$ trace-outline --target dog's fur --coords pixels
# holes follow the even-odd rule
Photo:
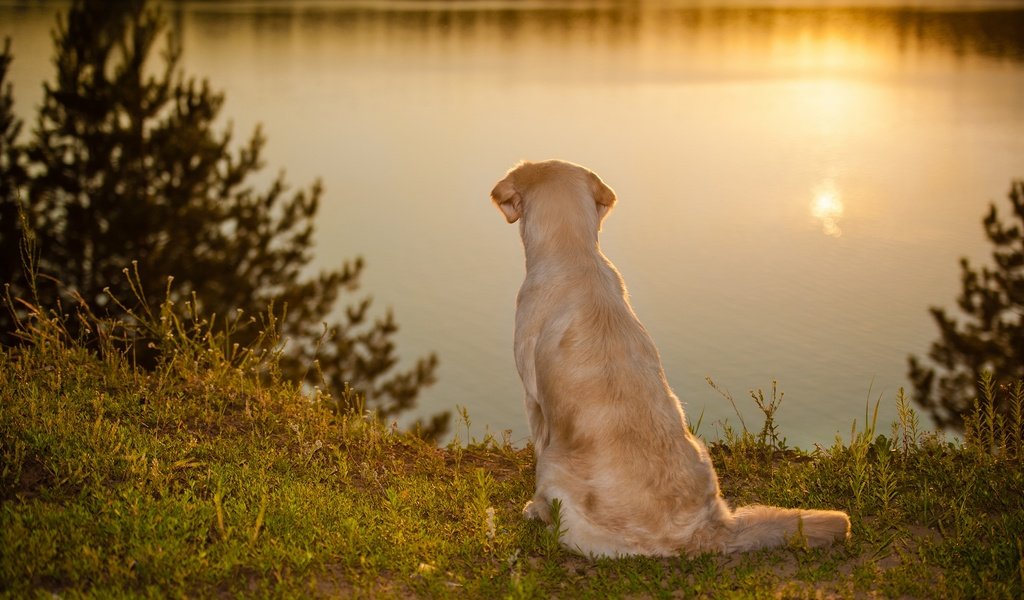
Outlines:
[[[621,275],[599,249],[597,232],[617,197],[594,172],[564,161],[520,162],[494,188],[490,196],[510,224],[519,220],[527,271],[517,301],[514,347],[516,362],[525,390],[525,404],[536,456],[536,492],[523,514],[551,523],[551,501],[558,498],[565,547],[588,555],[671,555],[709,551],[732,552],[781,545],[801,534],[810,546],[823,546],[850,536],[848,515],[837,511],[788,509],[757,505],[731,510],[721,496],[715,472],[705,446],[688,431],[680,403],[668,385],[655,345],[631,308]]]

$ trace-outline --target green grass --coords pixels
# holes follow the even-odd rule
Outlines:
[[[846,439],[809,452],[786,447],[777,413],[782,395],[753,392],[753,399],[767,416],[759,432],[727,429],[724,441],[710,445],[725,496],[736,504],[755,502],[847,510],[854,525],[850,542],[821,551],[793,545],[744,555],[588,560],[560,549],[556,535],[520,516],[533,487],[532,451],[492,439],[434,447],[359,412],[338,412],[330,395],[298,389],[274,377],[275,352],[234,348],[225,335],[214,335],[201,319],[186,326],[166,309],[147,323],[159,336],[163,359],[153,371],[139,370],[116,342],[119,324],[98,323],[100,344],[91,348],[70,339],[59,320],[39,313],[26,324],[27,345],[0,354],[0,597],[461,597],[484,598],[581,597],[823,597],[1020,598],[1024,592],[1024,454],[1021,443],[1021,390],[998,390],[983,384],[978,412],[962,443],[923,430],[902,392],[895,398],[900,420],[882,432],[869,413]],[[988,408],[996,394],[1010,394],[1016,410],[1001,416]]]

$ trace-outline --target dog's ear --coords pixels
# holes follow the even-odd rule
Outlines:
[[[522,197],[516,189],[512,180],[511,176],[507,176],[495,185],[491,192],[491,199],[502,212],[509,223],[514,223],[521,217],[522,205]]]
[[[599,226],[607,215],[616,202],[616,196],[613,190],[608,186],[594,173],[590,171],[591,185],[591,191],[597,206],[599,218]]]

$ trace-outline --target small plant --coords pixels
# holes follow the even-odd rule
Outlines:
[[[743,436],[745,437],[749,432],[742,415],[738,408],[734,399],[729,391],[722,388],[716,384],[710,376],[705,377],[706,382],[720,395],[729,401],[740,422]]]
[[[476,492],[473,499],[472,512],[480,526],[480,541],[482,546],[490,550],[497,534],[496,523],[496,512],[491,503],[491,497],[495,484],[492,476],[482,469],[475,469]]]
[[[873,468],[869,460],[869,451],[874,446],[878,412],[880,404],[881,397],[875,404],[873,413],[869,419],[868,412],[870,402],[866,403],[865,412],[864,429],[858,433],[856,420],[852,423],[849,450],[852,461],[850,468],[850,490],[852,494],[855,509],[859,512],[864,509],[864,502],[869,492],[869,485],[873,479]]]
[[[751,397],[764,415],[765,419],[758,437],[758,443],[774,450],[786,450],[786,438],[780,438],[777,424],[774,417],[783,399],[784,393],[777,391],[777,381],[772,379],[771,386],[771,400],[766,400],[763,391],[759,388],[750,392]]]
[[[546,555],[551,556],[557,555],[561,549],[561,541],[563,536],[566,532],[562,520],[563,516],[561,499],[557,498],[552,498],[550,502],[550,524],[546,527],[542,542]]]
[[[898,421],[892,424],[892,439],[899,442],[901,453],[906,454],[916,447],[921,434],[919,430],[919,420],[906,395],[902,387],[897,391],[896,402]]]
[[[699,432],[703,421],[704,414],[704,410],[702,409],[695,423],[689,419],[686,420],[687,426],[691,434],[695,436],[699,436]]]
[[[740,422],[742,430],[738,436],[729,424],[723,424],[723,431],[726,444],[737,450],[754,451],[760,454],[766,464],[770,464],[777,452],[784,452],[788,449],[785,438],[781,436],[775,419],[775,415],[784,397],[784,393],[778,390],[777,381],[771,380],[771,397],[766,399],[764,391],[759,388],[749,391],[750,397],[765,417],[760,432],[755,435],[748,430],[742,415],[730,393],[717,385],[710,377],[705,377],[708,384],[717,392],[729,401]]]
[[[999,458],[1024,463],[1024,380],[1019,380],[1011,384],[998,387],[991,372],[984,371],[979,382],[980,394],[975,400],[973,410],[966,415],[964,421],[964,434],[965,444],[970,448]],[[1004,413],[996,409],[999,405],[1007,407]]]
[[[898,497],[898,478],[893,461],[893,453],[889,442],[885,437],[880,435],[872,447],[875,458],[873,469],[873,490],[874,498],[881,512],[887,515],[894,510]]]

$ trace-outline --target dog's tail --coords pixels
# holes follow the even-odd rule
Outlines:
[[[729,529],[730,535],[725,548],[727,552],[746,551],[784,545],[795,539],[804,539],[808,546],[815,547],[826,546],[834,542],[847,539],[850,534],[850,522],[848,516],[841,511],[792,509],[758,505],[751,505],[738,508],[733,513]]]

